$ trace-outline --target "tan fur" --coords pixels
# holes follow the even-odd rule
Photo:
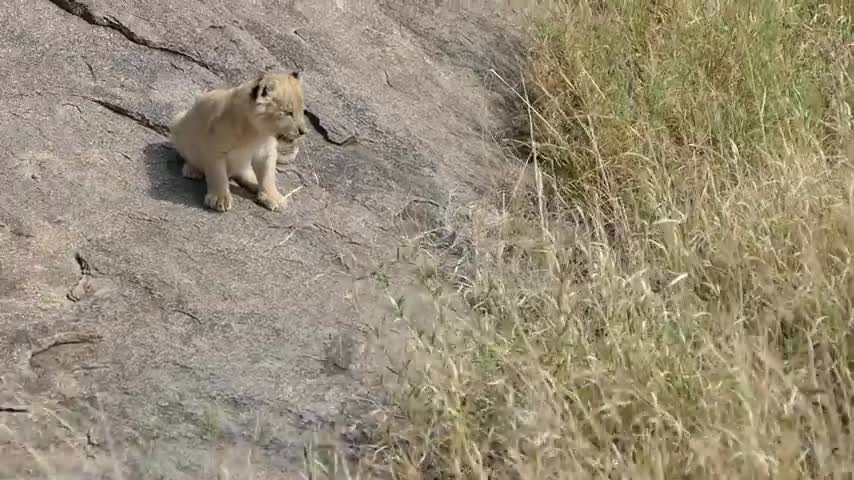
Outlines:
[[[172,143],[184,160],[183,175],[189,178],[206,179],[208,189],[203,203],[210,208],[222,212],[230,210],[233,202],[228,182],[233,179],[241,186],[256,194],[258,203],[275,212],[286,207],[286,198],[279,193],[275,181],[278,140],[291,144],[302,138],[305,132],[304,102],[302,80],[297,73],[271,72],[232,88],[211,90],[199,97],[190,109],[174,116],[170,131]]]

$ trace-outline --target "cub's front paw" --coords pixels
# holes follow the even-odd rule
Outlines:
[[[274,212],[282,210],[287,206],[287,198],[277,192],[270,193],[262,191],[260,191],[257,196],[257,201],[266,208]]]
[[[204,202],[207,207],[220,212],[225,212],[231,209],[233,201],[230,192],[227,192],[222,195],[216,195],[210,193],[206,194]]]

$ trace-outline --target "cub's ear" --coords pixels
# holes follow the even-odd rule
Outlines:
[[[276,81],[266,75],[262,75],[257,79],[251,90],[251,97],[258,103],[264,103],[268,101],[270,92],[276,88]]]
[[[302,71],[298,70],[295,70],[291,72],[291,75],[293,78],[301,81],[302,79]]]
[[[256,101],[260,100],[261,97],[267,95],[266,89],[262,86],[261,82],[263,78],[258,78],[251,88],[250,94],[251,98]]]

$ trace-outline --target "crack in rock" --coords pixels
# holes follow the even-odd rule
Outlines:
[[[165,125],[155,122],[140,112],[134,111],[103,99],[87,97],[82,97],[112,112],[127,118],[146,128],[151,130],[163,136],[168,136],[169,128]]]
[[[73,302],[77,302],[82,299],[86,292],[86,287],[91,271],[89,264],[81,254],[75,252],[75,260],[79,267],[80,271],[80,277],[76,285],[67,293],[66,297]]]
[[[384,71],[385,81],[387,85],[393,89],[397,89],[393,83],[391,81],[388,71]]]
[[[17,237],[30,239],[36,236],[31,232],[26,229],[22,228],[17,228],[4,224],[0,224],[0,228],[6,228],[10,234]]]
[[[144,47],[169,53],[173,55],[178,56],[198,65],[216,75],[221,76],[218,72],[219,68],[193,55],[174,48],[169,47],[153,41],[142,36],[133,31],[114,17],[107,15],[96,15],[92,10],[90,6],[77,0],[48,0],[61,9],[71,14],[80,18],[90,24],[107,28],[114,30],[122,34],[125,38],[134,43]]]
[[[321,134],[325,141],[338,146],[346,146],[358,143],[357,138],[353,135],[348,136],[342,140],[339,140],[332,138],[332,133],[323,125],[319,116],[305,108],[304,113],[316,131]]]
[[[74,256],[80,270],[80,277],[76,285],[67,293],[67,297],[70,301],[75,302],[79,301],[84,296],[86,288],[86,281],[91,272],[88,262],[78,253]]]
[[[76,332],[67,332],[57,335],[46,343],[43,347],[33,350],[30,355],[30,363],[32,366],[36,358],[49,352],[53,349],[58,347],[70,345],[79,345],[94,344],[98,342],[103,338],[99,335],[94,333]]]
[[[6,413],[17,414],[24,413],[28,413],[31,411],[27,407],[17,406],[0,406],[0,413]]]
[[[82,275],[89,275],[91,272],[91,268],[87,260],[79,253],[75,253],[75,260],[79,267]]]
[[[89,297],[96,298],[111,294],[117,289],[117,283],[101,274],[84,258],[78,252],[74,257],[80,269],[80,277],[76,285],[70,289],[66,296],[68,300],[75,303]]]

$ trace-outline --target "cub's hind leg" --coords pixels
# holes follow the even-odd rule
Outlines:
[[[204,173],[200,170],[190,164],[185,162],[182,168],[182,176],[189,179],[200,179],[204,178]]]
[[[251,167],[247,167],[247,168],[233,175],[234,181],[240,186],[254,194],[257,194],[259,187],[257,178],[255,172]]]

